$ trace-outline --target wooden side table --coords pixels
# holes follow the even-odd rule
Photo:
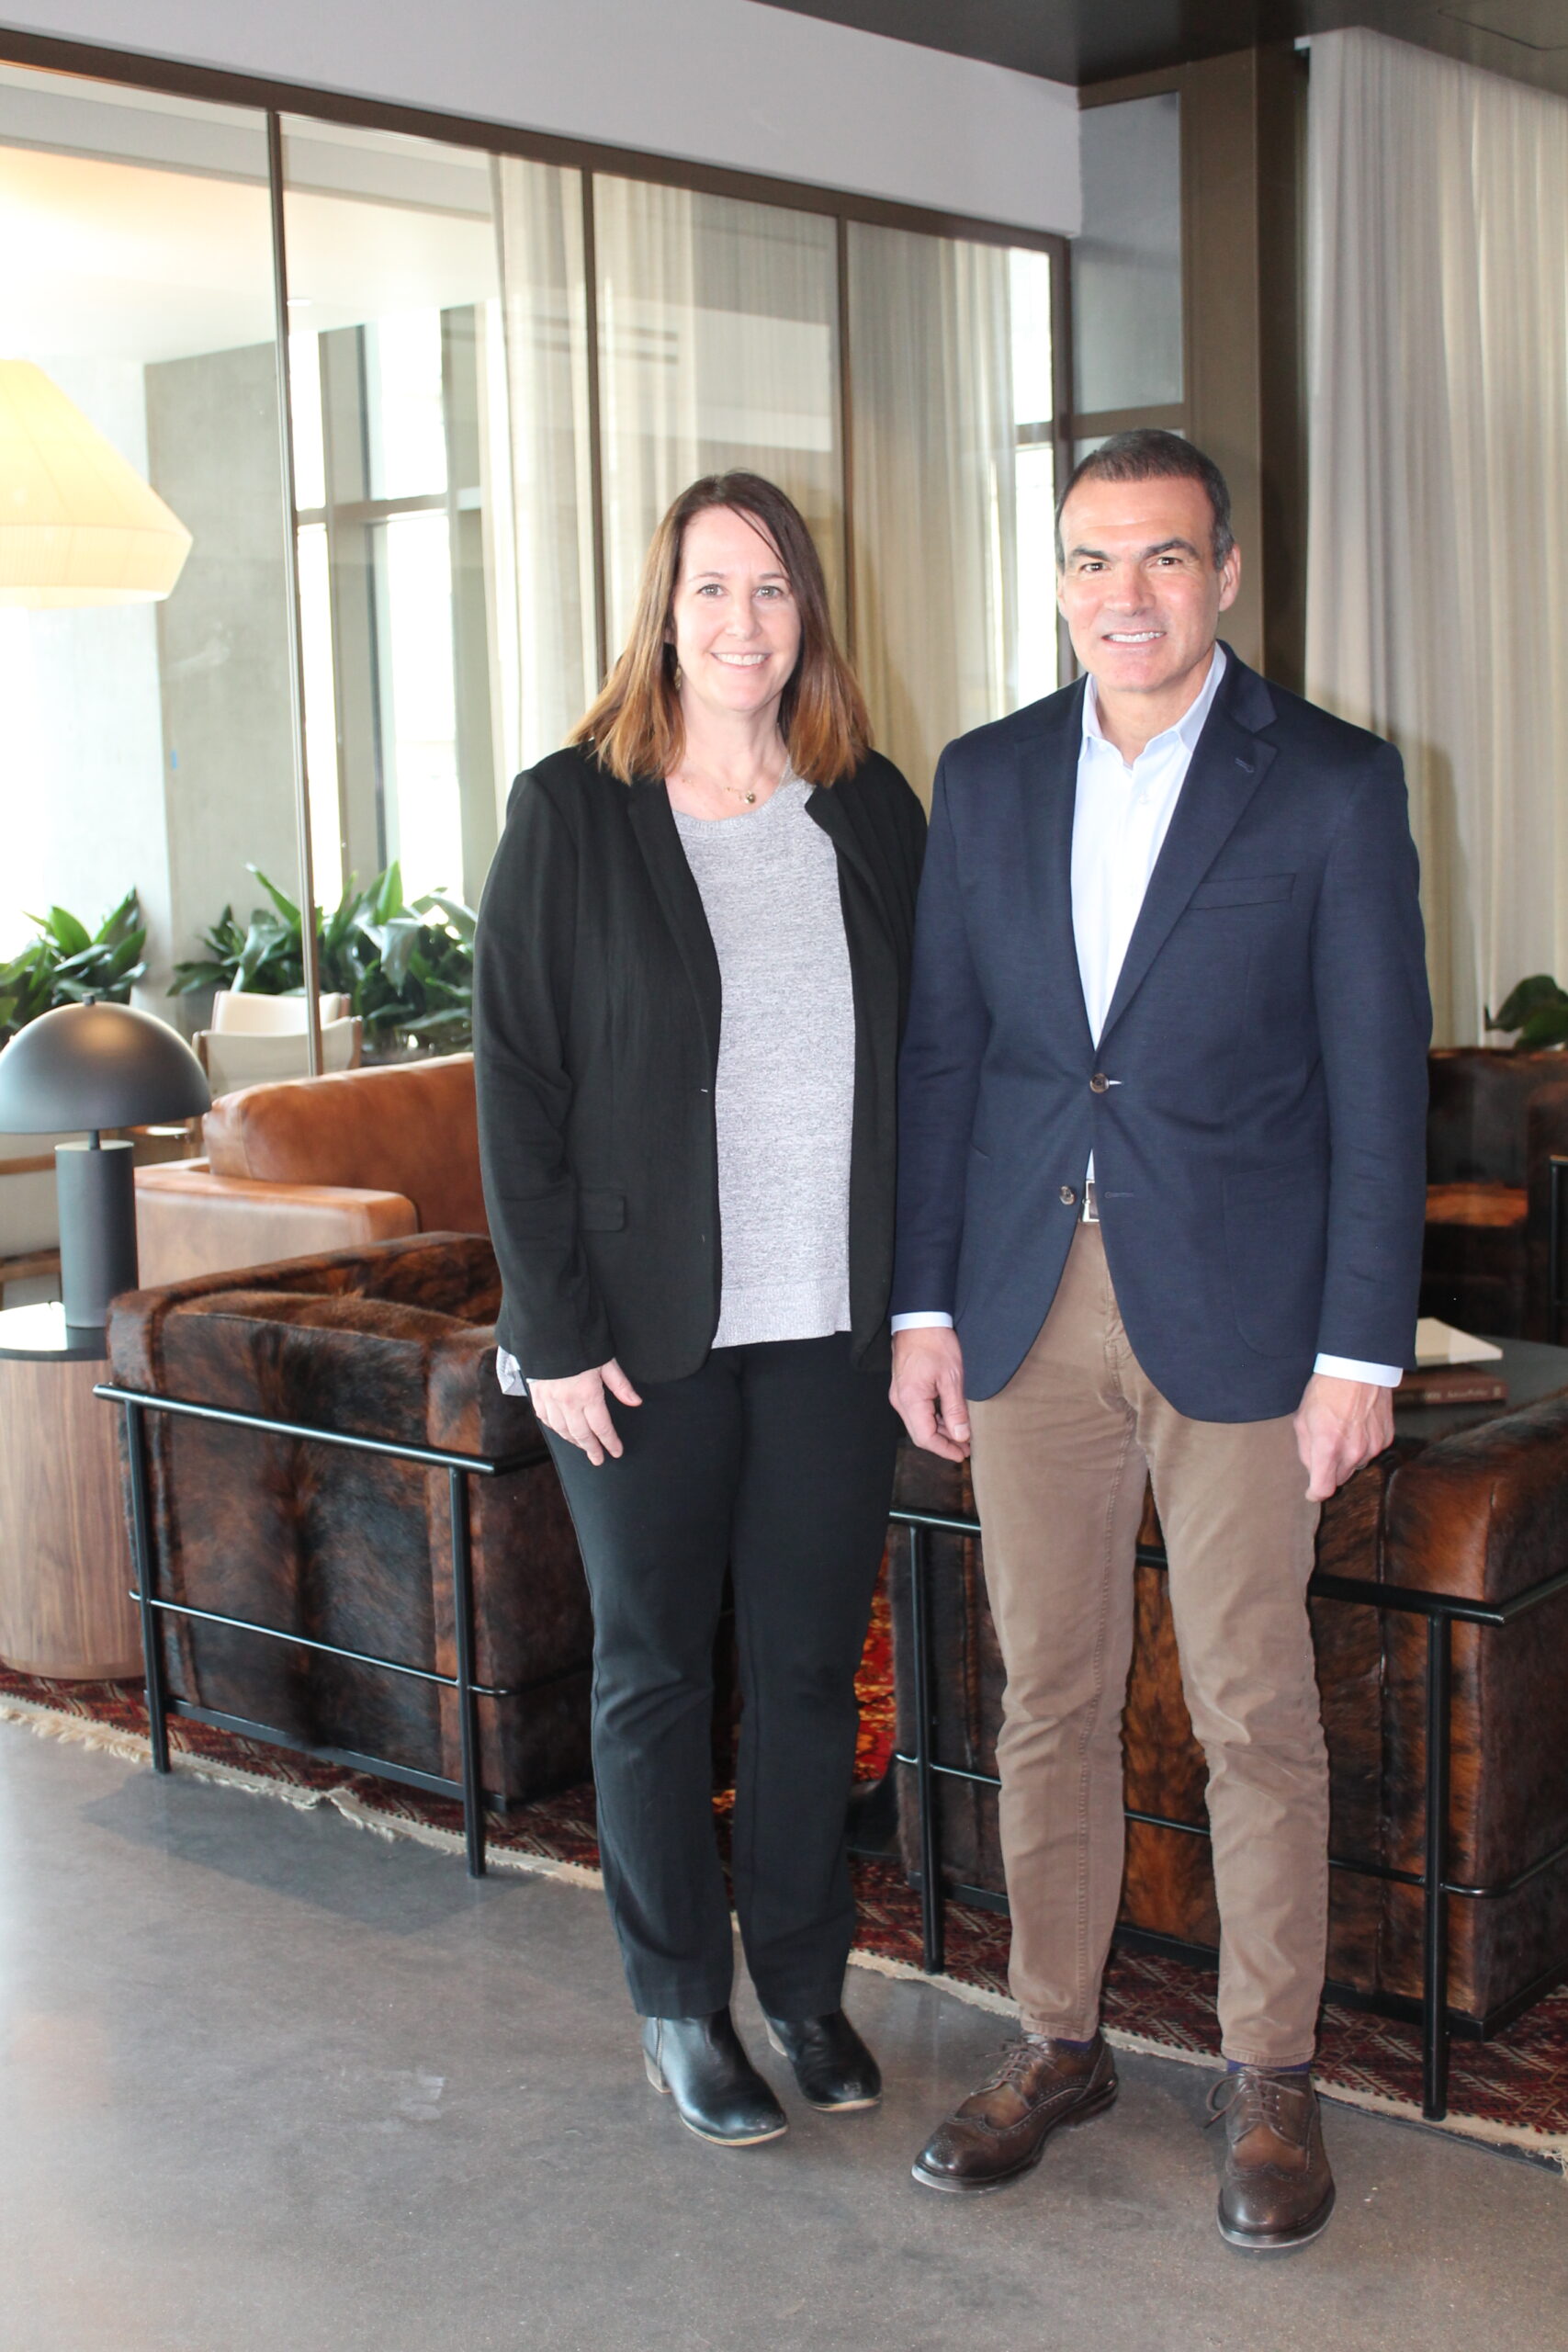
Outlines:
[[[116,1412],[92,1396],[107,1354],[101,1336],[68,1330],[58,1302],[0,1311],[0,1658],[17,1670],[67,1680],[141,1678],[142,1663],[138,1614],[130,1596],[132,1574],[118,1469]]]

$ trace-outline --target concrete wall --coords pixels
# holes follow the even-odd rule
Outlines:
[[[16,28],[874,195],[1035,229],[1076,233],[1080,216],[1077,98],[1065,85],[742,0],[470,0],[437,9],[425,0],[0,0],[6,21]]]
[[[146,369],[149,479],[193,534],[192,549],[174,594],[156,607],[172,918],[178,953],[187,955],[230,900],[242,923],[265,895],[246,867],[254,862],[292,898],[299,889],[275,353],[270,344],[160,363]]]

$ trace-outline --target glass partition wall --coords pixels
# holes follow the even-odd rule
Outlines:
[[[291,899],[300,887],[290,646],[265,117],[255,111],[175,99],[84,79],[0,68],[0,358],[31,360],[164,499],[194,539],[177,584],[164,601],[40,610],[0,605],[0,966],[24,949],[48,910],[60,906],[92,930],[132,889],[149,933],[139,1001],[167,1016],[172,967],[231,904],[243,927],[263,892],[248,867],[254,864]]]
[[[449,941],[481,889],[514,772],[562,742],[624,638],[647,540],[668,502],[695,475],[743,466],[780,481],[817,536],[840,628],[865,685],[877,740],[925,795],[945,740],[1053,689],[1059,678],[1050,518],[1066,427],[1061,244],[942,225],[804,187],[793,202],[682,186],[667,164],[645,178],[496,148],[493,130],[446,141],[310,111],[276,115],[28,69],[0,67],[0,240],[14,264],[0,299],[0,356],[36,356],[163,494],[196,541],[175,594],[151,609],[0,614],[0,962],[26,929],[22,908],[72,902],[90,920],[134,885],[151,926],[144,1002],[198,1023],[202,999],[164,993],[228,906],[242,933],[267,880],[295,900],[308,842],[317,902],[394,888]],[[451,1008],[367,1036],[372,1053],[467,1042]],[[285,395],[293,477],[280,458]]]

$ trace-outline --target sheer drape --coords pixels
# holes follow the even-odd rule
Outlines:
[[[813,531],[832,588],[841,575],[841,496],[837,446],[836,289],[833,224],[817,215],[607,177],[595,177],[609,630],[612,656],[626,636],[644,554],[655,526],[672,499],[696,477],[739,466],[773,480],[794,498]]]
[[[501,770],[507,776],[559,746],[588,704],[597,683],[581,185],[579,174],[513,157],[495,158],[495,215],[500,253],[504,382],[492,374],[487,510],[504,753]],[[504,391],[504,404],[498,418],[494,394]]]
[[[1438,1041],[1480,1041],[1486,1014],[1520,976],[1544,968],[1568,978],[1568,577],[1561,557],[1568,493],[1568,102],[1359,30],[1314,40],[1308,142],[1310,444],[1307,684],[1314,698],[1396,741],[1405,757],[1419,845]]]
[[[944,741],[1015,707],[1019,697],[1018,430],[1043,423],[1049,407],[1049,339],[1025,300],[1016,353],[1011,277],[1019,258],[1005,249],[854,224],[849,232],[857,658],[878,741],[924,795]],[[611,659],[624,641],[648,541],[671,500],[698,475],[743,466],[777,481],[799,504],[817,539],[840,624],[846,610],[836,227],[818,215],[598,175],[593,178],[607,635]],[[495,376],[486,502],[508,773],[558,744],[591,697],[596,673],[581,184],[578,175],[508,157],[496,163],[505,385]],[[1032,627],[1049,645],[1049,584],[1030,574]],[[1049,656],[1031,662],[1030,692],[1048,684]]]
[[[857,652],[878,743],[926,797],[940,751],[950,738],[1014,708],[1017,699],[1017,534],[1010,262],[1006,250],[857,224],[851,226],[849,297],[854,458],[853,483]]]

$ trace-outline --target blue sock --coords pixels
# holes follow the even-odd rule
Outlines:
[[[1308,2061],[1286,2067],[1271,2068],[1266,2071],[1285,2075],[1304,2075],[1310,2073],[1312,2062]],[[1226,2072],[1233,2075],[1241,2070],[1243,2063],[1231,2059],[1226,2061]]]
[[[1087,2041],[1075,2041],[1053,2033],[1048,2037],[1031,2036],[1031,2038],[1047,2038],[1057,2047],[1078,2053],[1086,2052],[1092,2049],[1097,2037],[1092,2037]]]

